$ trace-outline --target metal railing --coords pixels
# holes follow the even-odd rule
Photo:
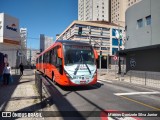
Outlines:
[[[39,93],[41,102],[42,102],[42,80],[41,76],[39,72],[35,72],[35,83],[38,93]]]
[[[121,78],[118,80],[123,80],[123,81],[135,84],[138,84],[147,86],[151,87],[160,88],[160,72],[154,72],[138,71],[132,71],[134,70],[127,72],[127,74],[123,76],[123,75],[118,76]]]
[[[160,90],[160,72],[156,72],[142,71],[137,71],[131,70],[126,73],[127,72],[121,72],[121,74],[117,74],[118,72],[116,68],[116,70],[114,69],[110,69],[107,71],[106,69],[102,69],[101,71],[101,75],[98,69],[98,72],[99,76],[103,76],[100,78],[110,80],[116,80],[131,83],[129,84],[134,84],[151,87],[154,88],[159,88]]]

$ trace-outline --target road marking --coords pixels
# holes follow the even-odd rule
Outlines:
[[[114,93],[114,95],[120,96],[124,95],[122,96],[127,95],[143,95],[156,94],[160,94],[160,92],[154,91],[156,92],[137,92],[123,93]]]
[[[156,110],[160,111],[160,108],[157,108],[149,105],[135,100],[124,96],[119,96],[121,97],[128,100],[142,105],[153,109]]]
[[[112,83],[112,81],[105,80],[99,79],[98,82],[105,82]]]

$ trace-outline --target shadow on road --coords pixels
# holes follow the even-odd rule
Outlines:
[[[56,85],[59,87],[63,90],[66,91],[82,91],[89,90],[98,89],[103,85],[105,84],[103,84],[98,82],[94,85],[90,85],[80,86],[64,86]]]

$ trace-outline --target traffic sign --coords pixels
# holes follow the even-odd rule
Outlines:
[[[112,58],[116,61],[118,58],[119,57],[115,56]]]

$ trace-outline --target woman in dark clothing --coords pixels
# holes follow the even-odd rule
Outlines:
[[[20,70],[20,74],[23,75],[23,73],[24,67],[22,63],[19,65]]]

